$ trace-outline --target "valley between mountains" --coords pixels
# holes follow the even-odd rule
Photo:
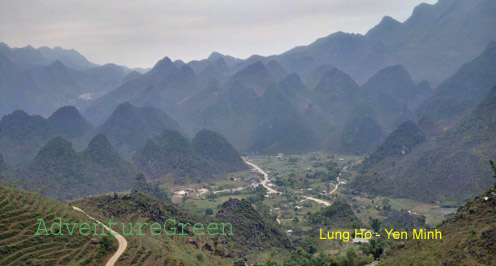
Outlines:
[[[496,253],[496,0],[439,0],[417,5],[403,22],[386,15],[365,33],[336,32],[281,53],[240,58],[214,51],[206,58],[184,61],[164,52],[174,43],[186,43],[186,39],[163,44],[154,64],[147,68],[133,68],[112,63],[101,65],[91,61],[96,55],[59,47],[15,47],[18,41],[6,38],[0,41],[0,265],[86,265],[193,266],[197,265],[316,266],[410,265],[495,265]],[[87,45],[106,41],[130,30],[121,23],[143,19],[130,29],[139,34],[138,25],[162,42],[178,31],[186,36],[188,26],[201,22],[195,33],[213,29],[198,13],[171,17],[161,14],[161,23],[148,23],[154,16],[134,13],[144,9],[159,13],[161,3],[123,1],[117,31],[99,27],[117,18],[110,16],[84,23],[86,16],[75,16],[61,26],[50,24],[51,33],[38,40],[32,33],[32,45],[68,33],[66,40],[88,33]],[[46,4],[46,11],[22,8],[0,3],[5,33],[20,26],[40,33],[48,28],[8,17],[29,11],[41,15],[63,9],[65,5],[49,1],[32,3],[33,7]],[[68,233],[62,225],[62,220],[70,224],[105,224],[110,220],[123,226],[116,236],[103,227],[101,234]],[[347,15],[361,21],[364,10],[372,12],[390,0],[382,0],[360,5],[345,0],[341,4]],[[126,42],[101,47],[101,51],[120,52],[127,45],[137,45],[125,56],[138,56],[153,46],[140,45],[151,40],[126,38]],[[74,4],[67,16],[91,9],[91,16],[102,15],[99,7],[113,4],[88,2]],[[251,32],[250,27],[278,20],[270,7],[262,12],[271,21],[251,21],[237,31],[243,35]],[[309,1],[297,5],[311,5],[318,14],[306,17],[321,24],[325,4]],[[442,238],[414,239],[413,230],[442,233]],[[277,10],[288,15],[296,3],[283,3]],[[170,32],[155,32],[158,27],[175,19]],[[388,238],[386,231],[404,232],[402,239]],[[240,26],[241,15],[232,26],[215,28],[215,32]],[[213,7],[217,0],[184,8]],[[85,26],[86,31],[59,32],[75,26]],[[208,45],[216,35],[205,35],[205,41],[194,45]],[[47,225],[46,234],[38,234],[42,220]],[[232,15],[244,5],[240,2],[233,6]],[[169,3],[166,14],[180,3]],[[107,38],[89,38],[95,32]],[[60,14],[49,19],[65,21]],[[26,38],[24,29],[15,36]],[[355,233],[368,232],[370,239]],[[255,7],[242,12],[260,12]],[[406,4],[395,2],[395,9]],[[51,234],[58,226],[60,234]]]

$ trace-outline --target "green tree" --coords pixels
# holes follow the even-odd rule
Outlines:
[[[246,264],[244,260],[243,259],[239,259],[235,261],[233,265],[234,266],[245,266]]]
[[[369,223],[371,227],[375,232],[379,232],[381,225],[381,223],[379,219],[377,218],[371,219],[373,218],[369,217]]]
[[[383,205],[383,209],[386,211],[390,211],[391,209],[390,200],[388,199],[383,199],[382,201]]]
[[[365,254],[369,255],[369,254],[373,255],[375,260],[379,259],[382,254],[384,250],[384,242],[379,240],[373,239],[371,239],[369,245],[366,246],[362,249]]]

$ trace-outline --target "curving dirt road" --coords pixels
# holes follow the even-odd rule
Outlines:
[[[260,183],[267,189],[268,193],[282,193],[266,185],[269,179],[268,174],[264,171],[258,166],[253,163],[247,161],[246,158],[243,158],[244,162],[249,165],[259,172],[264,176],[264,180]],[[326,206],[330,206],[331,204],[330,202],[308,196],[304,196],[306,199],[311,200],[324,205]],[[338,189],[339,183],[339,176],[338,178],[338,183],[335,188],[331,193],[336,191]]]
[[[308,196],[304,196],[306,199],[315,201],[316,202],[322,204],[326,206],[330,206],[332,204],[328,202],[323,200]]]
[[[281,193],[266,185],[269,180],[269,175],[258,166],[250,162],[248,162],[244,157],[243,159],[246,164],[250,165],[252,167],[264,176],[264,180],[260,182],[267,190],[268,193]]]
[[[114,255],[107,261],[106,266],[114,266],[117,261],[127,248],[127,240],[121,235],[117,233],[113,230],[110,230],[110,228],[104,224],[104,228],[112,233],[116,239],[118,243],[118,248]],[[99,221],[87,214],[81,209],[73,205],[73,209],[77,211],[81,212],[91,219],[98,223],[102,223]]]

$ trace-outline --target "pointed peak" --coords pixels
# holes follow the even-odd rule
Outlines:
[[[177,69],[177,68],[169,57],[164,57],[164,58],[158,61],[152,69],[153,70],[159,70],[163,69],[167,70],[172,68],[173,69]]]
[[[295,83],[304,85],[303,84],[303,83],[299,75],[300,74],[295,73],[291,73],[284,77],[282,81],[280,82],[287,83]]]
[[[224,57],[224,55],[218,52],[214,51],[209,55],[208,60],[214,61]]]
[[[175,66],[179,68],[185,65],[186,63],[184,61],[180,60],[175,60],[173,63]]]
[[[268,74],[268,70],[267,67],[260,61],[258,61],[254,63],[247,66],[241,70],[236,73],[236,75],[255,75],[263,72],[267,72]]]
[[[98,134],[92,138],[86,149],[81,153],[83,157],[90,161],[91,161],[100,165],[111,167],[116,165],[122,162],[123,160],[114,148],[111,143],[104,134]]]
[[[156,65],[155,66],[162,64],[171,64],[173,63],[171,59],[167,56],[158,61]]]
[[[285,76],[280,82],[280,87],[288,93],[292,93],[291,94],[295,93],[299,91],[306,91],[307,89],[300,77],[297,73],[292,73],[290,74]]]
[[[352,79],[350,75],[336,68],[326,72],[322,77],[315,87],[314,90],[318,92],[333,93],[337,93],[338,91],[344,93],[346,92],[346,95],[352,96],[354,92],[359,91],[359,85]]]
[[[72,143],[68,141],[62,137],[55,137],[48,141],[41,149],[38,153],[37,158],[45,160],[49,160],[54,157],[60,158],[64,158],[66,156],[72,156],[76,155],[76,153],[72,146]]]
[[[381,21],[381,23],[399,23],[399,22],[390,16],[384,16]]]
[[[73,116],[78,115],[79,117],[80,113],[79,111],[76,107],[72,106],[63,106],[56,110],[48,119],[49,119],[52,117],[58,116],[63,114],[67,114]]]
[[[403,23],[400,23],[400,22],[389,16],[384,16],[379,24],[378,24],[367,32],[366,36],[371,37],[369,36],[373,36],[377,38],[382,38],[383,35],[392,31],[393,31]]]
[[[28,45],[23,48],[21,49],[31,50],[29,51],[36,50],[33,46],[29,45]]]
[[[133,70],[123,77],[123,83],[125,83],[136,79],[142,76],[143,74],[140,73],[140,72]]]
[[[92,138],[88,145],[86,150],[112,150],[114,149],[107,137],[103,134],[98,134]]]
[[[29,117],[31,116],[24,111],[22,110],[18,110],[14,111],[11,115],[6,115],[11,117],[14,118],[24,118]]]

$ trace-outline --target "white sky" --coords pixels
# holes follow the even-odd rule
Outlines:
[[[306,45],[317,39],[338,31],[364,33],[379,22],[383,16],[388,15],[402,22],[409,17],[415,6],[422,2],[435,3],[437,0],[194,0],[11,0],[0,0],[0,41],[12,47],[22,47],[27,45],[72,48],[77,50],[93,62],[103,64],[111,62],[132,67],[151,67],[157,61],[165,56],[186,61],[205,58],[213,51],[238,57],[245,58],[253,54],[265,55],[278,54],[299,45]]]

